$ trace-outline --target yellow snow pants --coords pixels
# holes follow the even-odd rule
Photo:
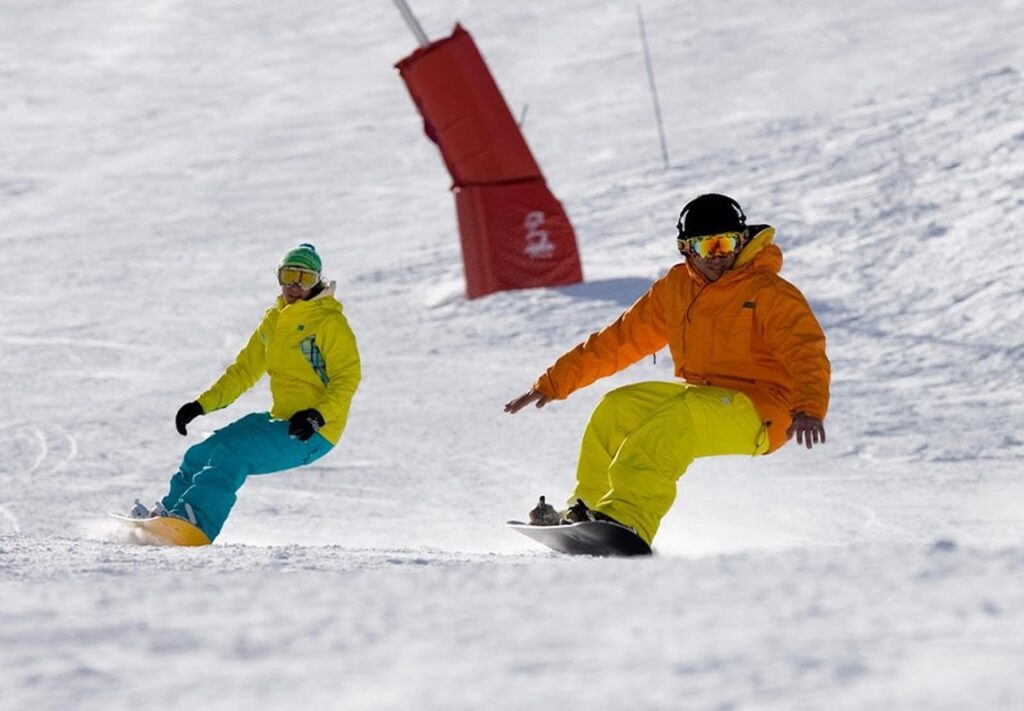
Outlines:
[[[720,455],[763,454],[769,447],[767,432],[755,407],[747,396],[735,390],[670,382],[644,382],[610,391],[595,408],[582,439],[575,490],[569,498],[570,505],[580,498],[591,508],[633,528],[649,543],[653,540],[661,520],[673,504],[676,494],[676,483],[694,459]]]

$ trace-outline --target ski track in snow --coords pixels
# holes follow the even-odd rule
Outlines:
[[[796,2],[643,3],[672,165],[662,170],[633,7],[585,0],[566,4],[445,1],[414,8],[432,38],[461,21],[474,36],[516,116],[526,111],[525,136],[576,227],[587,283],[465,300],[450,181],[392,65],[415,46],[390,3],[69,2],[40,1],[9,6],[0,29],[0,309],[0,453],[0,709],[226,708],[318,706],[349,709],[567,707],[670,709],[1016,709],[1024,707],[1023,523],[1024,265],[1013,245],[1024,204],[1024,2],[1005,0],[976,7],[916,0],[835,6]],[[734,194],[754,221],[776,225],[787,277],[807,295],[827,333],[834,374],[827,444],[808,453],[792,445],[767,458],[699,461],[686,473],[648,561],[561,559],[504,528],[544,494],[557,501],[570,489],[580,433],[602,392],[625,383],[673,377],[667,351],[549,407],[510,418],[500,410],[562,352],[615,317],[674,263],[674,219],[685,200],[708,190]],[[160,496],[185,447],[248,411],[269,406],[265,385],[196,423],[186,440],[174,433],[172,416],[228,365],[277,291],[271,266],[301,240],[318,244],[360,344],[365,375],[339,449],[301,472],[250,479],[216,546],[195,550],[133,545],[106,512]]]

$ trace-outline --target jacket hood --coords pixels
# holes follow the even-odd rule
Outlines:
[[[733,269],[739,269],[749,264],[754,263],[756,269],[763,269],[778,273],[782,266],[782,253],[779,247],[773,244],[773,239],[775,235],[775,229],[768,225],[753,225],[748,228],[754,236],[743,249],[739,255]]]
[[[276,308],[280,311],[288,307],[297,308],[295,307],[325,308],[334,309],[340,312],[342,311],[342,304],[335,298],[336,286],[336,281],[332,281],[324,282],[324,288],[314,297],[308,300],[302,301],[298,301],[290,305],[285,302],[283,295],[278,295],[276,302]]]

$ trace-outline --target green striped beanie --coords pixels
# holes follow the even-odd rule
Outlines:
[[[302,243],[297,247],[287,252],[282,259],[280,266],[292,266],[320,273],[322,269],[322,262],[321,258],[317,253],[314,245],[307,243]]]

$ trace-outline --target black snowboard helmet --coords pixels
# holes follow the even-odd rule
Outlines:
[[[741,207],[733,198],[720,194],[711,193],[700,195],[685,205],[680,213],[677,225],[679,241],[696,237],[743,230],[746,226],[746,216]]]

